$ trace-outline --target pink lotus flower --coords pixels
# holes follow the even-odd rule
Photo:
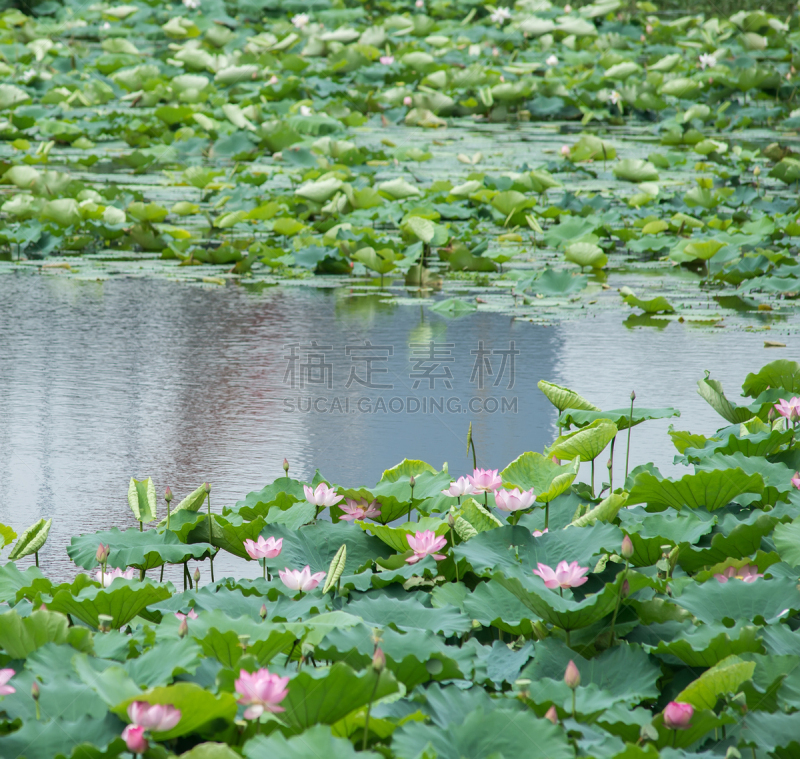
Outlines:
[[[94,575],[94,579],[105,587],[109,587],[115,579],[120,578],[127,580],[132,580],[135,576],[135,571],[132,567],[123,572],[120,568],[114,568],[103,573],[102,569],[98,569]]]
[[[544,580],[546,586],[551,589],[558,588],[567,588],[578,587],[584,584],[589,579],[584,576],[589,572],[588,568],[580,567],[575,560],[569,564],[565,561],[561,561],[557,566],[555,571],[547,565],[538,562],[538,568],[532,571]]]
[[[126,744],[128,750],[135,755],[143,754],[149,749],[149,742],[144,736],[145,728],[141,726],[131,724],[126,726],[122,733],[122,737]]]
[[[412,104],[412,100],[411,96],[405,96],[403,100],[403,104],[409,108]]]
[[[310,566],[306,565],[303,570],[290,570],[287,568],[279,572],[280,579],[287,588],[291,590],[306,592],[312,590],[317,587],[320,581],[325,578],[327,572],[310,573]]]
[[[433,531],[427,530],[422,532],[417,532],[415,536],[407,535],[407,541],[409,546],[414,552],[413,556],[406,558],[407,563],[412,564],[422,560],[426,556],[431,554],[436,561],[446,559],[444,555],[435,553],[446,545],[446,539],[443,535],[437,537]]]
[[[533,538],[534,537],[539,537],[549,532],[549,530],[550,529],[546,528],[542,531],[538,530],[534,530],[532,533]]]
[[[563,145],[560,150],[561,155],[564,157],[569,157],[571,151],[569,146],[567,145]]]
[[[178,620],[183,621],[187,619],[191,619],[195,620],[198,619],[198,614],[191,608],[187,615],[180,612],[175,612],[175,616]]]
[[[348,498],[345,505],[339,507],[346,513],[340,518],[344,521],[353,521],[357,519],[362,520],[366,518],[375,518],[380,517],[381,513],[377,500],[375,500],[369,503],[365,500],[356,500]]]
[[[283,538],[276,539],[271,536],[267,539],[260,535],[257,542],[247,538],[244,542],[244,547],[250,558],[255,560],[276,558],[281,552]]]
[[[389,65],[393,64],[395,60],[394,56],[388,55],[383,55],[385,56],[381,56],[379,60],[382,65]]]
[[[304,486],[304,492],[307,501],[319,508],[330,507],[340,502],[343,497],[338,494],[335,488],[330,488],[324,483],[319,483],[315,490],[309,486]]]
[[[278,78],[276,75],[272,75],[266,84],[270,85],[274,85],[278,83]]]
[[[7,668],[0,670],[0,696],[10,695],[16,692],[15,688],[7,684],[12,677],[16,674],[14,669]]]
[[[181,719],[181,711],[168,704],[151,704],[141,701],[134,701],[127,707],[127,714],[132,723],[152,732],[166,732],[174,728]]]
[[[800,472],[796,472],[794,477],[792,479],[791,477],[791,482],[794,487],[798,489],[800,489]]]
[[[782,398],[774,407],[778,412],[780,414],[791,421],[797,421],[800,417],[800,398],[796,397],[792,397],[788,402]]]
[[[694,710],[693,706],[690,704],[672,701],[664,708],[664,724],[668,729],[681,730],[687,729],[690,725]]]
[[[745,565],[738,569],[732,566],[725,569],[723,573],[713,575],[721,585],[727,583],[729,579],[738,579],[748,583],[752,583],[759,578],[763,578],[763,574],[759,573],[757,567],[750,565]]]
[[[235,682],[235,689],[240,696],[238,703],[249,706],[244,713],[245,719],[258,719],[265,711],[274,713],[286,711],[283,707],[278,705],[288,694],[286,687],[289,681],[289,677],[283,677],[270,673],[265,667],[251,674],[244,670],[240,670],[240,676]]]
[[[473,488],[476,493],[493,492],[502,486],[502,481],[498,474],[498,470],[493,470],[475,469],[472,475],[468,475],[467,477]]]
[[[499,489],[495,493],[495,499],[497,508],[503,511],[512,512],[523,510],[531,507],[535,502],[536,497],[533,489],[525,491],[520,491],[517,487],[510,490]]]
[[[456,481],[451,483],[448,489],[442,490],[442,494],[454,497],[460,497],[466,495],[470,495],[474,493],[474,490],[472,485],[466,477],[459,477]]]

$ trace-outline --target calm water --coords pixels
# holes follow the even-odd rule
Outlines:
[[[122,279],[88,283],[56,275],[10,274],[0,280],[0,521],[20,531],[41,516],[54,517],[50,540],[40,559],[44,571],[64,577],[75,571],[63,548],[74,533],[135,525],[126,500],[128,478],[152,476],[160,496],[168,484],[179,498],[205,480],[212,482],[212,507],[218,510],[280,475],[283,457],[289,459],[292,475],[310,479],[317,467],[331,481],[347,485],[374,484],[383,470],[405,458],[422,458],[457,475],[472,467],[465,446],[467,427],[472,420],[480,465],[501,468],[525,450],[541,450],[554,436],[555,411],[535,386],[541,378],[570,386],[604,409],[626,406],[631,389],[636,389],[638,406],[678,406],[684,419],[671,420],[677,428],[709,433],[724,423],[696,393],[696,382],[708,368],[734,399],[746,374],[770,360],[794,355],[791,336],[788,350],[764,350],[764,334],[694,328],[673,322],[664,330],[626,328],[618,311],[550,327],[535,326],[486,312],[450,321],[425,309],[382,303],[379,296],[352,296],[348,291],[300,286],[271,287],[254,291],[241,287],[189,287],[165,281]],[[674,454],[665,421],[638,426],[633,433],[632,466],[649,460],[668,470]],[[219,573],[256,574],[257,567],[220,556]],[[614,478],[622,478],[623,456],[619,456]]]

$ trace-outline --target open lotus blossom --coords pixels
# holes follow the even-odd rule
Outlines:
[[[308,117],[313,115],[313,111],[310,107],[305,105],[301,105],[299,109],[300,115],[304,117]]]
[[[235,689],[239,696],[238,703],[249,706],[244,713],[245,719],[257,719],[265,712],[282,712],[286,710],[278,704],[288,695],[286,687],[289,681],[289,677],[281,677],[276,674],[270,673],[268,669],[263,668],[251,674],[244,670],[240,670],[240,676],[235,682]]]
[[[546,59],[546,63],[547,65],[552,67],[558,65],[558,59],[556,55],[552,54]]]
[[[190,10],[195,10],[199,8],[201,4],[200,0],[182,0],[183,5]]]
[[[791,421],[797,421],[800,417],[800,398],[794,397],[788,401],[781,399],[774,407],[779,414]]]
[[[664,708],[664,724],[668,729],[681,730],[687,729],[690,725],[694,710],[691,704],[672,701]]]
[[[113,581],[118,578],[122,578],[126,580],[132,580],[135,576],[135,571],[132,567],[124,571],[119,568],[113,568],[103,573],[102,569],[98,569],[95,574],[94,578],[97,582],[101,582],[105,588],[106,587],[110,586]]]
[[[182,621],[186,620],[187,618],[195,620],[199,617],[198,616],[194,609],[190,609],[187,615],[180,612],[175,612],[175,617]]]
[[[569,564],[565,561],[561,561],[554,570],[546,564],[539,563],[533,573],[542,578],[548,588],[567,588],[578,587],[584,584],[588,578],[584,576],[589,572],[588,568],[580,567],[575,560]]]
[[[436,561],[446,559],[445,555],[435,553],[446,545],[446,538],[443,536],[436,536],[433,531],[428,530],[421,532],[417,532],[415,536],[407,535],[408,545],[414,553],[414,555],[405,559],[407,563],[412,564],[422,560],[426,556],[431,554]]]
[[[318,507],[330,507],[340,502],[344,498],[337,493],[336,489],[328,487],[325,483],[320,483],[314,490],[309,486],[304,486],[304,493],[307,501],[312,504]]]
[[[379,58],[379,62],[383,65],[389,65],[393,64],[395,60],[394,56],[388,55],[384,55]]]
[[[619,105],[621,101],[621,97],[620,93],[615,90],[609,94],[609,100],[612,105]]]
[[[127,714],[133,724],[152,732],[166,732],[174,728],[179,722],[181,718],[181,711],[169,704],[151,704],[141,701],[134,701],[127,707]]]
[[[517,487],[509,490],[499,489],[495,492],[495,499],[497,508],[503,511],[512,512],[523,510],[529,508],[535,503],[536,497],[533,489],[525,491],[520,491]]]
[[[378,518],[381,514],[380,507],[376,499],[370,503],[365,500],[356,500],[347,498],[345,504],[339,507],[346,513],[340,517],[344,521],[353,521],[357,519],[362,520],[366,518]]]
[[[795,488],[800,489],[800,472],[796,472],[794,477],[791,478],[791,483]]]
[[[309,565],[307,565],[301,570],[291,570],[287,568],[279,572],[280,578],[284,585],[291,590],[306,592],[312,590],[317,587],[320,581],[325,578],[327,572],[319,572],[311,574]]]
[[[272,75],[266,84],[270,85],[274,85],[278,83],[278,78],[276,75]]]
[[[292,17],[291,22],[296,28],[301,29],[309,24],[310,19],[309,15],[304,13],[300,13]]]
[[[275,558],[281,553],[283,538],[276,539],[271,536],[266,539],[260,535],[257,542],[250,539],[244,540],[244,547],[250,557],[255,560]]]
[[[758,572],[757,566],[749,565],[745,565],[738,569],[732,566],[725,569],[723,573],[714,575],[715,579],[722,584],[727,583],[729,579],[738,579],[748,583],[752,583],[757,579],[763,577],[763,574]]]
[[[498,469],[493,470],[475,469],[472,475],[468,475],[467,478],[472,486],[475,493],[480,493],[493,492],[502,486],[502,480],[498,475]]]
[[[0,696],[10,695],[16,692],[15,688],[7,684],[12,677],[16,674],[14,669],[7,668],[7,669],[0,669]]]
[[[715,56],[711,54],[701,54],[698,60],[700,68],[703,69],[716,66],[717,61]]]
[[[451,483],[448,489],[442,490],[442,494],[454,497],[460,497],[466,495],[470,495],[475,492],[471,483],[466,477],[459,477],[456,481]]]
[[[549,532],[549,530],[550,529],[546,528],[542,531],[538,530],[534,530],[532,533],[533,538],[534,537],[539,537]]]
[[[424,0],[416,0],[415,5],[418,8],[423,8],[424,6]]]
[[[131,724],[126,726],[122,733],[122,737],[126,744],[127,749],[135,755],[139,754],[143,754],[149,749],[149,741],[144,737],[145,728],[141,726]]]
[[[493,10],[490,16],[490,22],[502,25],[505,21],[511,19],[511,11],[507,8],[501,7]]]

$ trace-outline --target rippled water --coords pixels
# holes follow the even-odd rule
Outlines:
[[[708,368],[733,397],[747,373],[788,352],[763,349],[764,333],[702,330],[672,322],[663,330],[626,328],[619,313],[603,313],[551,327],[536,326],[487,312],[449,321],[422,308],[400,307],[346,290],[303,285],[261,288],[188,286],[161,280],[114,279],[93,283],[59,276],[19,273],[0,276],[0,446],[0,521],[20,531],[41,516],[54,517],[51,537],[40,559],[44,569],[61,578],[75,571],[64,550],[73,534],[135,524],[126,500],[128,478],[152,476],[160,495],[168,484],[179,498],[205,480],[212,482],[212,507],[217,511],[279,476],[284,456],[293,475],[310,479],[317,467],[331,481],[349,485],[375,483],[383,470],[405,458],[421,458],[459,474],[472,467],[465,446],[468,423],[472,420],[480,466],[502,467],[525,450],[541,450],[554,436],[555,411],[535,387],[542,378],[573,387],[603,408],[624,407],[633,388],[640,406],[677,406],[684,418],[671,421],[678,427],[709,433],[723,423],[695,392],[695,383]],[[675,451],[666,432],[669,420],[635,427],[631,465],[651,460],[668,469]],[[364,340],[375,346],[371,384],[392,385],[391,389],[364,388]],[[256,573],[242,561],[220,556],[217,572]],[[509,358],[498,386],[502,353],[476,355],[483,340],[483,351],[516,351],[512,385]],[[302,367],[321,363],[321,386],[314,371],[302,375],[312,383],[292,389],[291,367],[298,385]],[[475,360],[485,357],[493,374],[480,386]],[[618,456],[614,478],[622,477],[623,457]],[[433,343],[436,361],[428,361]]]

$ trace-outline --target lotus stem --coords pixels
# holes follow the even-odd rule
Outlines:
[[[375,683],[368,705],[366,713],[364,731],[362,746],[362,751],[366,751],[369,729],[369,724],[371,708],[372,703],[375,697],[380,679],[380,672],[376,672],[376,678]]]
[[[635,391],[632,391],[630,396],[631,402],[631,408],[629,418],[628,434],[626,455],[625,478],[626,482],[628,477],[629,465],[630,445],[631,435],[632,421],[633,407],[635,399]]]
[[[263,579],[266,579],[266,558],[262,559],[262,575]]]
[[[35,553],[35,565],[38,569],[39,565],[39,554],[37,550]]]
[[[164,566],[166,565],[162,564],[161,566],[160,577],[159,582],[163,582]]]
[[[572,688],[572,715],[574,721],[576,718],[576,688]]]
[[[547,530],[549,526],[549,500],[545,505],[545,530]]]
[[[455,575],[456,583],[460,582],[459,581],[458,568],[457,558],[453,555],[454,564],[455,568]],[[454,533],[452,525],[450,528],[451,552],[452,555],[452,550],[455,546],[454,539]]]
[[[214,555],[213,553],[210,557],[210,572],[211,580],[212,584],[215,580],[214,579]]]
[[[139,522],[140,528],[140,532],[143,532],[143,522],[141,521]]]
[[[591,464],[591,497],[594,498],[594,491],[595,469],[595,459],[592,459]]]
[[[610,456],[608,464],[609,476],[609,494],[613,493],[613,468],[614,448],[616,439],[616,435],[611,441]]]

